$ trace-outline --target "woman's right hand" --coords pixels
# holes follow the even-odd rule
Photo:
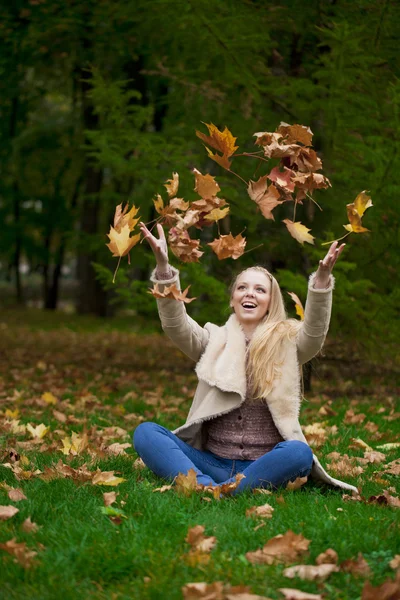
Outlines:
[[[168,257],[168,249],[164,231],[162,225],[157,223],[157,229],[159,237],[160,238],[156,238],[150,231],[143,222],[140,222],[140,228],[143,238],[147,240],[155,256],[158,268],[164,269],[169,265]]]

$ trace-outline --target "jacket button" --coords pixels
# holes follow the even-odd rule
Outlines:
[[[239,447],[241,448],[239,449],[241,449],[245,448],[244,447],[241,443]]]
[[[239,422],[241,419],[242,421],[242,417],[240,414],[238,417]]]

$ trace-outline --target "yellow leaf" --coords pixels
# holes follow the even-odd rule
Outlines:
[[[362,217],[366,209],[373,206],[370,195],[369,197],[367,193],[365,190],[359,193],[354,201],[354,207],[361,218]]]
[[[130,230],[128,225],[123,226],[120,232],[117,231],[111,226],[109,235],[107,234],[110,240],[110,244],[106,244],[114,256],[118,256],[122,257],[128,254],[131,249],[139,242],[140,238],[140,234],[135,235],[130,238]]]
[[[6,409],[5,414],[6,417],[9,418],[13,419],[17,419],[19,415],[19,410],[18,408],[13,411],[10,409]]]
[[[134,218],[139,211],[139,209],[134,206],[128,212],[128,205],[127,203],[122,211],[122,203],[116,207],[114,218],[114,227],[119,233],[125,225],[129,226],[131,232],[140,219],[139,218],[135,219]]]
[[[301,320],[304,320],[304,309],[302,304],[300,300],[297,295],[293,292],[288,292],[288,294],[292,299],[295,303],[296,314],[300,317]]]
[[[51,392],[44,392],[41,398],[48,404],[52,404],[53,405],[57,404],[58,400]]]
[[[154,205],[155,209],[158,214],[162,214],[164,207],[164,203],[162,198],[160,194],[157,194],[156,199],[153,200]]]
[[[206,220],[213,221],[217,221],[223,219],[228,214],[230,209],[229,206],[222,209],[218,208],[216,208],[211,211],[204,217]]]
[[[288,219],[283,220],[291,236],[296,239],[300,244],[304,244],[304,242],[311,243],[309,244],[314,244],[314,237],[307,232],[311,231],[305,226],[300,223],[302,222],[294,222]]]
[[[125,478],[114,476],[114,471],[102,472],[98,468],[92,480],[93,484],[97,485],[116,486],[127,480]]]
[[[30,423],[26,426],[26,428],[31,434],[33,438],[35,438],[42,439],[48,432],[50,428],[42,423],[34,428]]]
[[[70,454],[74,456],[82,453],[86,449],[88,442],[87,434],[83,434],[81,438],[76,432],[72,432],[71,437],[66,437],[62,439],[63,446],[62,452],[66,455]]]
[[[224,131],[220,131],[213,123],[209,124],[205,123],[209,131],[209,136],[206,135],[196,130],[196,135],[201,139],[208,145],[227,156],[232,156],[238,148],[235,144],[237,138],[234,137],[227,127],[225,127]]]
[[[179,185],[179,174],[175,172],[174,171],[172,178],[172,179],[167,180],[165,184],[164,185],[170,198],[173,198],[177,193]]]
[[[217,195],[220,190],[220,187],[216,181],[214,177],[209,174],[203,175],[196,169],[192,169],[195,175],[195,186],[194,190],[198,193],[201,198],[207,199],[212,198]]]

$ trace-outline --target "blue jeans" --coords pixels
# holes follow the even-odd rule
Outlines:
[[[244,473],[244,477],[232,495],[255,487],[275,489],[283,486],[299,477],[303,477],[309,474],[311,470],[313,459],[312,451],[308,445],[300,441],[284,441],[277,444],[272,450],[255,460],[242,460],[222,458],[210,452],[196,449],[180,439],[165,427],[152,422],[145,422],[138,425],[134,433],[133,442],[135,449],[146,465],[157,475],[167,480],[172,480],[180,473],[186,474],[190,469],[194,469],[197,475],[197,481],[201,484],[215,486],[219,484],[234,481],[236,473]]]

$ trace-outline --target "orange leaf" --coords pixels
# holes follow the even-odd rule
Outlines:
[[[168,239],[169,246],[174,255],[184,262],[198,262],[199,258],[203,255],[203,252],[199,250],[200,242],[199,240],[193,240],[185,230],[181,230],[175,227],[170,229]]]
[[[299,124],[290,125],[282,121],[276,131],[285,137],[287,142],[291,143],[295,142],[299,142],[306,146],[311,146],[313,134],[310,128]]]
[[[300,244],[304,244],[304,242],[311,243],[309,244],[314,244],[314,239],[315,239],[312,235],[307,232],[311,231],[305,226],[300,223],[302,222],[294,222],[288,219],[283,220],[283,221],[292,237],[296,239]]]
[[[284,166],[284,172],[281,172],[278,166],[275,166],[267,176],[269,179],[284,189],[289,192],[293,192],[295,188],[295,185],[291,178],[295,175],[295,172],[288,168]]]
[[[4,543],[0,544],[0,549],[4,550],[10,554],[14,557],[15,561],[25,568],[28,568],[34,565],[37,562],[33,559],[37,554],[37,552],[29,549],[25,542],[17,543],[16,538],[12,538],[12,539]]]
[[[240,233],[234,238],[230,232],[228,235],[222,235],[216,239],[212,242],[208,244],[212,249],[220,260],[231,257],[235,260],[241,256],[244,252],[246,244],[246,240]]]
[[[198,193],[200,197],[206,199],[211,198],[217,195],[220,190],[220,187],[216,181],[214,177],[209,174],[203,175],[196,169],[192,169],[195,175],[195,186],[194,190]]]
[[[273,564],[279,562],[289,563],[297,561],[299,557],[304,555],[308,551],[308,547],[311,541],[305,538],[300,534],[296,534],[290,530],[284,534],[277,535],[266,543],[263,548],[253,552],[247,552],[246,557],[248,561],[257,564]]]
[[[256,202],[262,213],[265,218],[275,220],[272,211],[276,206],[284,202],[279,200],[281,194],[273,184],[268,187],[267,180],[267,175],[265,175],[256,182],[250,180],[248,188],[248,193],[251,199]]]
[[[189,292],[190,284],[183,292],[177,288],[175,284],[173,284],[170,286],[165,286],[162,292],[159,289],[159,285],[157,282],[152,289],[149,289],[149,293],[151,293],[154,297],[159,298],[167,298],[174,299],[178,301],[181,301],[185,303],[190,303],[197,298],[187,298],[188,290]]]
[[[210,135],[208,136],[196,130],[196,135],[201,139],[208,145],[220,152],[224,155],[228,157],[232,156],[239,146],[235,146],[236,140],[226,126],[223,132],[218,129],[213,123],[209,124],[205,123],[208,129]]]
[[[179,174],[175,172],[174,172],[172,176],[172,179],[168,179],[164,185],[170,198],[173,198],[177,193],[179,185]]]

